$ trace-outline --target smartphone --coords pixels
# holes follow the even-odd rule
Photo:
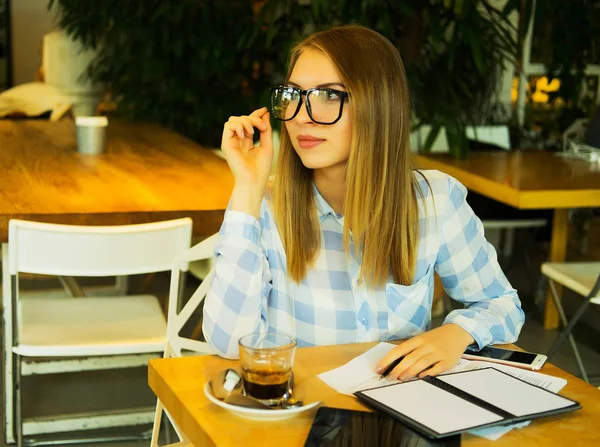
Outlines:
[[[462,356],[464,359],[485,361],[534,370],[538,370],[543,366],[547,359],[547,356],[535,353],[510,350],[494,347],[486,347],[479,351],[466,350]]]
[[[383,447],[460,447],[460,434],[441,439],[431,439],[414,431],[405,425],[391,417],[380,413],[340,409],[329,407],[319,407],[312,424],[311,429],[303,447],[370,447],[374,446]]]

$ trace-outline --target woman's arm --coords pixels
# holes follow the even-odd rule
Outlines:
[[[207,341],[221,356],[236,359],[239,355],[237,341],[244,335],[266,329],[267,325],[266,316],[267,298],[271,289],[271,272],[261,243],[262,223],[266,217],[266,205],[263,201],[260,221],[248,214],[236,211],[227,210],[215,251],[217,258],[212,283],[205,299],[203,321],[203,332]]]
[[[273,157],[272,137],[268,110],[264,107],[246,116],[232,116],[224,125],[221,147],[234,176],[235,184],[215,250],[216,258],[215,273],[204,305],[203,330],[207,342],[222,356],[232,358],[239,357],[237,342],[241,336],[266,328],[266,314],[267,298],[271,289],[271,274],[261,242],[264,224],[270,218],[264,197]],[[252,142],[256,127],[260,132],[260,141],[257,146]]]
[[[395,358],[404,357],[388,377],[406,380],[416,376],[435,375],[446,371],[456,365],[465,349],[470,345],[476,344],[478,348],[494,343],[506,343],[515,341],[524,322],[524,316],[518,296],[507,280],[497,261],[495,250],[485,239],[481,222],[466,202],[466,188],[451,177],[446,177],[447,183],[441,187],[440,178],[433,182],[434,196],[444,198],[442,216],[436,224],[440,242],[435,268],[447,293],[454,299],[466,304],[467,308],[450,312],[442,326],[414,337],[390,351],[378,364],[377,370],[382,372]]]
[[[452,311],[445,319],[444,324],[452,323],[461,327],[471,335],[479,349],[490,344],[515,342],[524,323],[524,315],[517,292],[509,283],[498,262],[495,250],[484,237],[483,225],[466,202],[466,188],[453,178],[448,177],[449,199],[442,227],[442,241],[436,264],[436,268],[445,290],[451,298],[465,304],[467,308]]]

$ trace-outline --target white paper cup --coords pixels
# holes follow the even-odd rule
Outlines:
[[[82,116],[76,118],[77,139],[78,151],[83,154],[99,154],[104,152],[106,136],[106,128],[108,124],[108,119],[104,116]]]

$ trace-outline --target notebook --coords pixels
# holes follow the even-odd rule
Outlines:
[[[580,409],[581,405],[577,402],[521,380],[493,368],[484,368],[409,381],[355,392],[356,396],[366,404],[397,419],[415,430],[433,438],[442,438],[473,429],[513,423]]]

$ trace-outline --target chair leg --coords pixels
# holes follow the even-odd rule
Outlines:
[[[165,440],[165,445],[167,445],[167,446],[171,444],[171,432],[170,425],[168,417],[163,417],[162,423],[163,427]]]
[[[537,281],[535,281],[535,277],[530,254],[532,249],[534,245],[535,239],[537,233],[536,228],[533,228],[532,231],[528,231],[522,252],[523,257],[525,266],[525,270],[527,273],[527,277],[529,284],[529,291],[535,306],[536,293],[537,291],[536,289]],[[540,272],[538,271],[538,276],[541,276]]]
[[[553,281],[551,279],[549,282],[551,289],[551,294],[556,305],[561,320],[566,327],[565,328],[551,347],[547,354],[548,359],[551,359],[565,339],[569,338],[572,347],[583,379],[589,383],[588,377],[586,372],[574,339],[571,333],[576,323],[578,322],[585,312],[590,303],[591,298],[596,296],[600,287],[600,275],[598,280],[590,293],[577,310],[568,324]]]
[[[15,422],[14,417],[14,403],[15,399],[14,394],[14,353],[12,352],[13,342],[13,331],[12,278],[9,272],[8,265],[8,243],[2,243],[2,304],[3,310],[0,314],[2,321],[2,352],[4,371],[4,379],[3,384],[4,390],[4,396],[3,409],[4,415],[3,428],[0,432],[5,431],[4,441],[10,444],[14,443],[16,438]]]
[[[568,327],[568,321],[565,314],[560,301],[560,298],[556,289],[554,282],[550,280],[549,285],[551,292],[552,297],[555,303],[561,321],[564,328]],[[568,334],[569,341],[573,351],[581,373],[583,378],[587,377],[579,351],[572,333]],[[548,357],[549,359],[554,355],[560,344],[555,343],[556,347],[553,345],[548,353],[549,355]],[[554,351],[551,350],[555,347]]]
[[[22,404],[22,387],[21,364],[21,357],[18,355],[14,355],[15,366],[14,371],[14,416],[17,447],[23,447],[23,427]]]

